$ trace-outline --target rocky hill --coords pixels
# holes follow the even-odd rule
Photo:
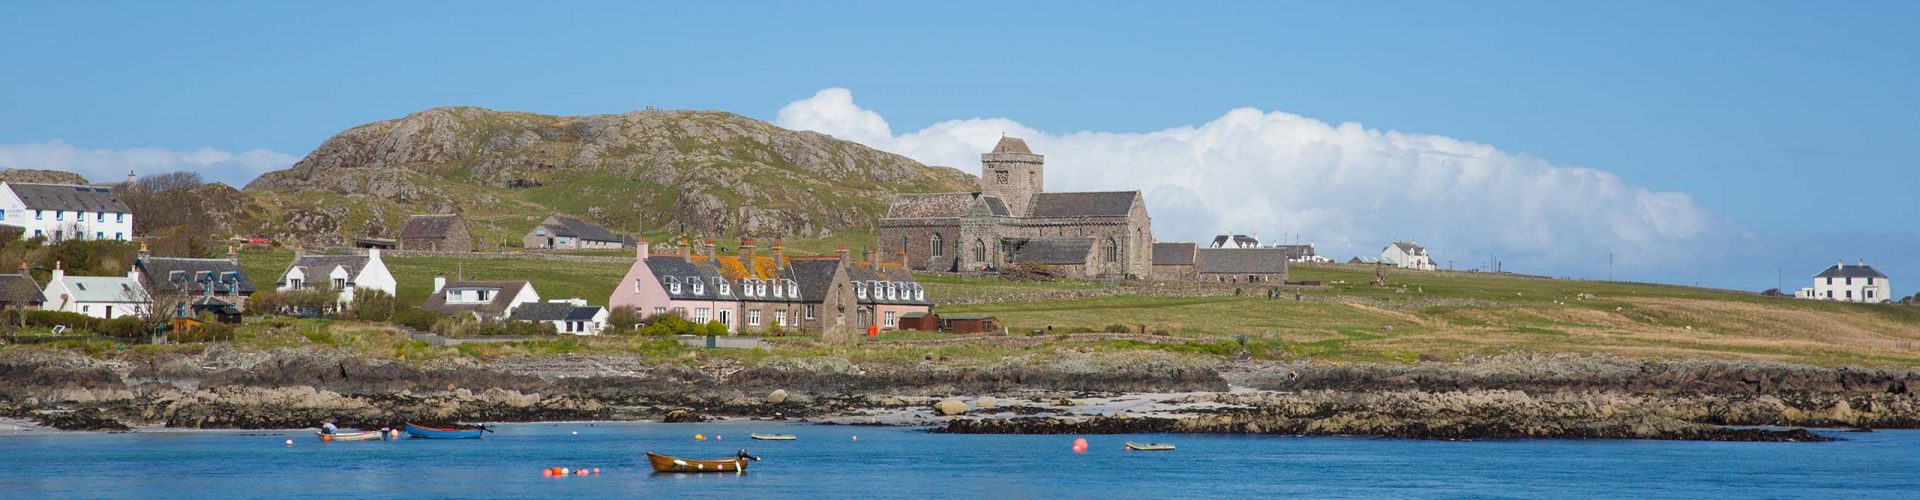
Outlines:
[[[90,184],[86,178],[76,173],[54,170],[14,169],[0,170],[0,182],[44,183],[59,184]]]
[[[265,174],[245,187],[262,205],[260,231],[314,243],[337,242],[357,236],[394,236],[407,214],[452,212],[465,214],[481,248],[511,244],[534,223],[553,213],[573,214],[622,232],[823,239],[868,234],[893,193],[966,190],[970,177],[954,169],[925,166],[907,158],[816,133],[793,131],[730,113],[705,111],[639,111],[615,115],[559,116],[459,107],[430,109],[401,118],[354,127],[329,139],[290,169]]]

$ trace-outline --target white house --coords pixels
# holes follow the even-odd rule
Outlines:
[[[109,187],[59,184],[38,184],[5,182],[0,184],[0,224],[22,228],[22,238],[44,237],[49,241],[62,241],[72,239],[99,240],[130,240],[133,236],[133,216],[128,208]]]
[[[517,321],[543,322],[552,325],[558,333],[580,335],[599,335],[605,328],[608,320],[609,312],[606,308],[587,305],[585,301],[580,299],[565,299],[538,303],[523,304],[515,309],[510,318]]]
[[[436,312],[450,316],[469,314],[477,318],[487,320],[503,320],[512,316],[519,307],[528,304],[539,303],[541,299],[530,281],[459,281],[448,283],[444,275],[434,277],[434,291],[420,307],[424,310]]]
[[[276,283],[276,289],[281,292],[303,289],[311,289],[327,286],[340,292],[339,303],[344,305],[351,302],[357,290],[379,290],[392,295],[396,294],[397,282],[384,263],[379,249],[369,249],[365,255],[297,255],[294,261]]]
[[[1872,303],[1885,302],[1894,299],[1888,277],[1869,266],[1862,260],[1854,266],[1846,266],[1842,260],[1813,277],[1813,287],[1803,288],[1796,293],[1797,298]]]
[[[97,318],[110,319],[129,316],[145,316],[152,306],[151,298],[142,286],[138,271],[131,268],[125,276],[68,276],[57,261],[44,294],[46,300],[44,309],[77,313]]]
[[[1227,234],[1217,235],[1212,241],[1209,248],[1258,248],[1260,245],[1257,235],[1246,235],[1229,233]]]
[[[1404,242],[1395,240],[1383,250],[1380,257],[1386,262],[1401,268],[1423,270],[1433,270],[1438,269],[1428,255],[1426,249],[1412,241]]]

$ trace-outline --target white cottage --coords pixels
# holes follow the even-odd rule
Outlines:
[[[1383,261],[1401,268],[1421,270],[1433,270],[1438,269],[1429,256],[1426,249],[1412,241],[1404,242],[1396,240],[1382,250],[1381,257]]]
[[[58,262],[44,291],[46,309],[51,310],[77,313],[97,318],[110,319],[131,316],[144,316],[150,311],[152,304],[151,298],[142,286],[138,271],[131,268],[125,276],[68,276]]]
[[[1851,302],[1879,303],[1893,300],[1892,290],[1887,276],[1868,266],[1861,260],[1854,266],[1846,266],[1842,260],[1813,277],[1813,287],[1800,289],[1796,294],[1797,298]]]
[[[421,309],[451,316],[470,315],[479,319],[494,321],[508,319],[523,305],[539,303],[541,299],[531,283],[523,280],[509,281],[458,281],[449,283],[444,275],[434,277],[433,292],[422,305]]]
[[[365,255],[297,255],[294,261],[276,283],[276,289],[281,292],[305,289],[313,289],[327,286],[340,291],[339,304],[347,304],[351,302],[357,290],[377,290],[396,295],[397,282],[384,263],[379,249],[369,249]]]
[[[41,236],[52,243],[72,239],[125,241],[133,238],[133,217],[128,208],[110,188],[97,186],[0,182],[0,224],[20,228],[23,240]]]
[[[582,335],[599,335],[606,326],[609,315],[608,309],[597,306],[589,306],[583,299],[565,299],[538,303],[521,304],[511,315],[512,320],[547,323],[553,326],[557,332],[565,334]]]

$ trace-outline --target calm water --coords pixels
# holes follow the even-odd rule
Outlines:
[[[1841,434],[1850,441],[1824,444],[1601,441],[1432,442],[1362,438],[1306,438],[1178,435],[1088,436],[1092,449],[1083,455],[1070,452],[1071,436],[960,436],[924,434],[910,429],[741,423],[643,424],[530,424],[502,426],[485,440],[320,443],[309,432],[243,436],[237,432],[21,435],[0,437],[0,498],[558,497],[884,498],[941,496],[967,498],[1151,497],[1252,498],[1395,497],[1538,497],[1920,498],[1920,431]],[[727,457],[743,446],[764,458],[746,475],[652,476],[641,453],[648,450],[686,457]],[[538,471],[545,466],[601,467],[602,476],[543,478]],[[1122,447],[1127,440],[1177,443],[1175,452],[1126,452]],[[750,431],[798,434],[796,442],[750,442]],[[695,442],[695,432],[722,439]]]

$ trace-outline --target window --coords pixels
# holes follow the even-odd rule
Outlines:
[[[704,284],[696,281],[692,286],[692,293],[697,295],[704,294]]]
[[[731,310],[725,309],[720,309],[718,312],[718,320],[723,326],[732,327],[731,318]]]
[[[116,232],[115,235],[115,239],[121,241],[125,241],[126,237],[125,239],[124,233],[120,232]]]
[[[761,325],[761,311],[757,309],[747,311],[747,326],[757,327]]]
[[[667,313],[667,307],[657,306],[653,310],[653,315],[661,315]]]
[[[893,328],[897,326],[896,312],[892,311],[887,311],[884,313],[883,326],[889,328]]]
[[[125,215],[124,213],[115,213],[115,219],[116,223],[124,223],[124,219]]]
[[[53,241],[62,241],[64,238],[64,230],[55,230],[53,233]]]
[[[64,211],[55,210],[56,221],[60,221],[64,220]]]
[[[290,287],[294,289],[298,289],[303,288],[304,283],[302,279],[290,279],[289,282]]]
[[[680,294],[682,290],[681,285],[678,281],[670,277],[669,287],[671,294]]]
[[[710,308],[695,308],[693,319],[696,323],[701,323],[703,324],[709,321],[710,317]]]
[[[1851,277],[1847,277],[1845,278],[1844,279],[1844,284],[1847,285],[1851,285],[1852,283]]]
[[[763,283],[757,283],[754,285],[755,291],[755,295],[761,297],[765,297],[767,292],[766,288],[766,284],[762,282]]]
[[[772,321],[775,326],[785,326],[787,323],[785,318],[786,316],[786,310],[781,309],[775,311],[773,315]]]
[[[909,241],[907,236],[903,235],[901,243],[900,251],[903,255],[908,252],[910,247]]]
[[[1874,298],[1874,290],[1865,290],[1865,298],[1871,299]]]
[[[977,262],[983,262],[986,260],[985,249],[986,248],[983,242],[979,240],[976,240],[973,251],[973,260]]]
[[[43,230],[39,229],[35,229],[34,232],[34,237],[40,237],[44,236]]]
[[[1113,238],[1110,237],[1106,239],[1106,247],[1105,258],[1108,263],[1115,263],[1119,262],[1119,251],[1117,241]]]
[[[1002,184],[1008,183],[1008,171],[996,171],[996,175],[997,183]]]
[[[684,318],[688,317],[687,313],[686,308],[682,307],[675,307],[673,313],[677,316]]]
[[[924,288],[917,285],[914,288],[914,300],[925,300]]]
[[[932,235],[930,241],[930,253],[932,257],[937,258],[943,257],[944,253],[944,247],[942,238],[938,233]]]
[[[810,320],[815,318],[816,311],[815,310],[815,305],[811,304],[804,305],[805,318]]]
[[[1831,277],[1827,277],[1826,279],[1825,277],[1825,284],[1830,285],[1834,284],[1833,283],[1833,279]]]
[[[731,294],[731,289],[730,284],[723,282],[718,285],[718,293],[724,295]],[[743,292],[745,291],[743,285]]]
[[[864,283],[855,283],[855,289],[857,298],[862,300],[866,299],[866,287]]]
[[[1873,285],[1875,284],[1874,279],[1875,278],[1870,276],[1868,277],[1867,278],[1867,285]]]
[[[333,283],[336,290],[344,290],[346,283],[346,279],[334,279]]]
[[[483,302],[489,301],[490,290],[476,290],[477,300]]]
[[[105,222],[105,212],[96,213],[96,222]]]
[[[43,214],[43,210],[35,210],[34,213],[35,220],[44,220]]]
[[[800,294],[798,292],[797,283],[788,280],[787,285],[788,296],[796,299],[800,298]]]
[[[95,237],[96,240],[101,240],[105,239],[104,236],[104,232],[100,231],[97,231]]]
[[[886,296],[887,300],[893,300],[897,298],[897,291],[896,287],[894,283],[889,282],[885,284]]]
[[[1854,298],[1853,297],[1853,291],[1851,290],[1846,290],[1845,293],[1845,298],[1850,299]]]

